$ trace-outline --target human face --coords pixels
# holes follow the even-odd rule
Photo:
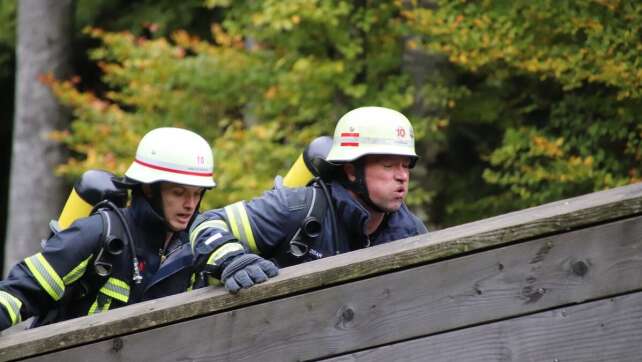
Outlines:
[[[401,206],[408,191],[408,184],[410,176],[410,158],[406,156],[392,155],[368,155],[365,159],[364,170],[365,180],[370,198],[375,205],[387,212],[393,212],[398,210]]]
[[[201,187],[190,186],[167,182],[163,182],[160,187],[163,211],[167,223],[172,231],[176,232],[181,231],[186,229],[190,220],[195,212],[203,191]]]

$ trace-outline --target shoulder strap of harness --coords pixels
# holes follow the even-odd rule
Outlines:
[[[121,221],[116,218],[113,212],[111,212],[105,209],[100,209],[95,212],[100,215],[102,219],[103,232],[102,233],[101,247],[93,263],[94,271],[101,277],[105,278],[111,275],[113,268],[111,260],[114,257],[121,254],[125,248],[127,238]]]
[[[125,216],[120,208],[108,200],[103,200],[95,206],[93,211],[98,212],[103,216],[103,221],[108,221],[108,223],[104,222],[103,225],[107,224],[113,230],[120,230],[116,233],[110,230],[104,232],[103,246],[100,251],[99,257],[106,253],[113,255],[120,255],[128,245],[130,250],[131,264],[133,268],[133,281],[137,284],[142,283],[142,276],[139,269],[133,237]],[[108,264],[98,264],[98,257],[94,264],[97,273],[110,271]],[[116,218],[110,215],[115,214]],[[105,215],[109,216],[105,219]]]
[[[323,223],[328,205],[328,201],[319,187],[314,186],[306,188],[306,195],[305,199],[306,204],[305,209],[307,210],[305,216],[301,222],[301,224],[288,243],[288,248],[287,253],[297,259],[304,257],[309,251],[311,244],[320,238],[323,232]]]

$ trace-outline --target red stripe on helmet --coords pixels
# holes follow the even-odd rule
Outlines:
[[[340,143],[340,146],[353,147],[358,147],[359,145],[359,143],[357,142],[344,142]]]
[[[200,172],[186,171],[169,168],[164,167],[144,162],[137,159],[135,159],[134,162],[138,163],[144,166],[154,169],[173,173],[188,175],[197,176],[211,176],[214,174],[211,172]]]
[[[341,137],[359,137],[359,133],[341,133]]]

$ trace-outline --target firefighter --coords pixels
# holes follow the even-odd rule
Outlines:
[[[220,281],[232,293],[262,281],[275,274],[268,260],[274,261],[280,268],[428,232],[423,223],[409,211],[404,202],[407,193],[411,170],[417,160],[412,126],[405,116],[394,110],[381,107],[362,107],[350,111],[338,121],[330,150],[326,158],[330,171],[325,176],[327,184],[321,180],[318,185],[296,188],[278,187],[250,201],[243,201],[201,214],[190,228],[190,241],[194,250],[195,263],[209,278],[210,283]],[[318,204],[326,196],[328,201]]]
[[[190,286],[192,258],[186,231],[196,214],[205,191],[215,186],[213,178],[213,160],[211,147],[202,137],[188,130],[167,127],[155,129],[147,133],[140,141],[133,161],[119,184],[130,189],[132,195],[130,207],[124,208],[105,208],[87,217],[76,220],[69,227],[54,233],[43,245],[42,251],[21,261],[12,268],[7,278],[0,282],[0,329],[4,329],[32,316],[36,317],[35,326],[101,312],[141,301],[187,291]]]

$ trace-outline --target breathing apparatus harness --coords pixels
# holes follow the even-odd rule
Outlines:
[[[135,284],[141,284],[143,279],[139,269],[139,262],[136,255],[136,250],[133,236],[126,219],[121,209],[109,200],[103,200],[97,204],[93,209],[92,214],[97,213],[101,215],[103,222],[103,244],[93,263],[94,269],[97,274],[102,277],[108,277],[112,272],[113,265],[110,259],[119,255],[123,252],[126,246],[129,245],[131,254],[131,261],[133,268],[133,275],[132,279]],[[114,223],[109,211],[114,213],[118,224]]]
[[[274,189],[287,188],[306,187],[305,204],[306,214],[300,225],[287,244],[284,244],[285,253],[296,260],[303,258],[309,253],[311,245],[321,236],[326,210],[330,209],[332,232],[337,236],[337,229],[335,212],[330,193],[324,179],[332,173],[332,165],[326,162],[325,159],[334,141],[328,135],[314,138],[299,156],[284,178],[276,175]],[[334,240],[335,250],[338,246],[338,241]],[[318,193],[323,192],[323,197]],[[296,205],[288,205],[294,207]]]
[[[321,177],[317,176],[307,185],[312,186],[307,189],[306,202],[307,213],[300,226],[288,243],[288,248],[287,253],[296,259],[300,259],[306,256],[310,252],[310,247],[315,241],[319,239],[322,233],[323,223],[327,209],[330,209],[330,220],[333,233],[335,239],[333,240],[335,252],[338,253],[338,231],[334,206],[329,191],[325,182]],[[323,194],[323,196],[319,195],[319,189]]]

